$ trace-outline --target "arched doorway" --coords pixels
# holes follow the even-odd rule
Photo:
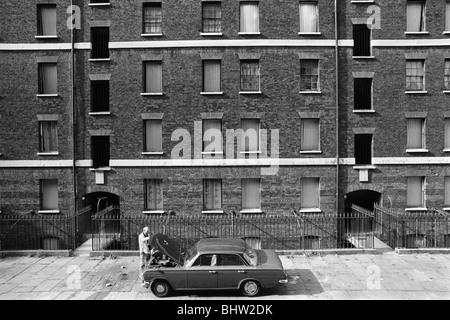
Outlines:
[[[352,204],[356,205],[370,211],[374,210],[374,204],[380,204],[382,194],[378,192],[370,190],[358,190],[345,194],[345,211],[350,213]]]
[[[95,192],[87,194],[83,197],[83,208],[90,206],[92,214],[97,214],[103,211],[107,208],[112,206],[118,208],[120,207],[120,197],[112,193],[100,191],[101,192]]]

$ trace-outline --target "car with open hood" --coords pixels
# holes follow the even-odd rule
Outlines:
[[[239,290],[246,296],[252,297],[258,295],[262,289],[270,288],[287,283],[287,276],[280,259],[274,250],[262,250],[252,249],[243,239],[213,238],[206,238],[199,241],[187,251],[166,235],[158,234],[152,237],[151,244],[154,255],[154,260],[144,273],[144,280],[150,283],[150,288],[156,297],[165,297],[175,290],[225,290],[230,289]]]

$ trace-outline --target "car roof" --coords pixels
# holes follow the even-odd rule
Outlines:
[[[217,238],[207,238],[200,240],[197,244],[197,253],[229,253],[231,252],[236,253],[241,253],[245,252],[246,248],[246,244],[244,240],[239,239]]]

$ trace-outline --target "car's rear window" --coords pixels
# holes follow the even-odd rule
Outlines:
[[[247,249],[244,253],[243,255],[248,264],[252,266],[257,266],[258,262],[258,258],[256,252],[252,249]]]

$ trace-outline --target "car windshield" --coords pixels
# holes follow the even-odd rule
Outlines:
[[[184,265],[188,264],[197,254],[196,246],[194,246],[191,248],[185,253],[184,258]]]
[[[256,254],[255,250],[251,249],[247,249],[244,253],[243,255],[245,259],[248,263],[249,265],[253,266],[257,266],[258,262],[257,254]]]

